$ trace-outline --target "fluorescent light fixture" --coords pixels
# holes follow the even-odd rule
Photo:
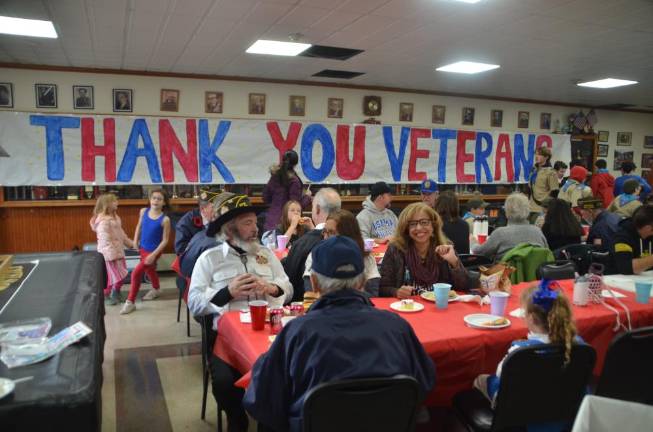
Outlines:
[[[472,74],[483,72],[490,70],[496,69],[500,67],[499,65],[481,63],[465,61],[462,61],[443,66],[436,69],[436,71],[449,72],[459,73]]]
[[[23,36],[29,36],[51,38],[58,38],[58,36],[51,21],[38,20],[17,18],[4,16],[0,16],[0,33],[5,34],[9,34]]]
[[[637,84],[637,81],[624,80],[611,78],[602,79],[594,81],[579,83],[577,84],[578,86],[596,88],[611,88],[630,85]]]
[[[264,54],[286,56],[295,56],[309,48],[311,44],[265,40],[258,40],[246,50],[247,53],[256,54]]]
[[[456,0],[454,1],[458,1],[460,2],[472,4],[478,3],[482,0]]]

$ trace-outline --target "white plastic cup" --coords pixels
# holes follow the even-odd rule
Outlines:
[[[365,251],[371,252],[373,250],[375,243],[374,239],[366,238],[368,239],[364,239],[364,245]]]
[[[289,238],[287,235],[278,235],[277,238],[277,242],[278,250],[285,250],[287,246]]]
[[[586,306],[589,301],[589,281],[578,281],[574,283],[573,296],[573,304],[579,306]]]
[[[509,294],[505,292],[499,291],[493,291],[489,293],[490,298],[491,314],[498,316],[504,316]]]

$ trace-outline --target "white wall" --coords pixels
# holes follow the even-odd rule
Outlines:
[[[344,98],[344,117],[337,122],[353,123],[363,121],[362,100],[365,95],[377,95],[382,97],[383,113],[378,119],[383,123],[413,126],[479,129],[490,129],[490,110],[503,109],[503,130],[517,130],[517,111],[530,111],[530,130],[539,131],[540,113],[547,112],[552,113],[552,126],[558,120],[564,124],[568,115],[579,110],[570,107],[466,98],[364,90],[342,89],[327,87],[200,79],[53,71],[0,68],[0,82],[13,82],[15,111],[30,111],[127,115],[143,115],[240,118],[261,118],[283,120],[300,119],[306,121],[332,122],[337,120],[327,118],[327,98],[332,97]],[[597,115],[599,120],[594,130],[609,130],[609,168],[612,169],[614,150],[633,150],[637,173],[641,172],[641,156],[642,152],[653,153],[653,149],[643,149],[644,135],[653,135],[653,114],[632,113],[616,111],[598,110]],[[58,109],[36,109],[34,83],[52,83],[58,85]],[[73,110],[73,85],[94,85],[95,110]],[[133,113],[123,114],[112,112],[112,88],[133,88]],[[163,112],[159,110],[160,91],[164,88],[180,90],[180,109],[178,113]],[[224,114],[204,114],[204,91],[221,91],[224,95]],[[265,93],[267,97],[265,117],[247,114],[249,93]],[[306,95],[306,117],[292,117],[288,115],[290,95]],[[446,105],[446,118],[444,126],[431,124],[431,105]],[[400,102],[414,103],[413,122],[398,122]],[[462,107],[475,107],[475,124],[471,127],[461,126]],[[617,132],[632,132],[632,147],[616,146]]]

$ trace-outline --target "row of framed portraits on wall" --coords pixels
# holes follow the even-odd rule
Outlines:
[[[617,146],[628,146],[632,145],[632,132],[618,132],[616,142]],[[601,143],[608,142],[609,138],[609,131],[598,131],[598,141]],[[643,148],[653,148],[653,136],[644,136]],[[600,147],[603,144],[599,144]]]
[[[634,151],[626,151],[614,150],[614,161],[613,170],[620,170],[622,162],[629,161],[634,162]],[[646,179],[648,174],[644,171],[650,171],[653,167],[653,153],[641,153],[641,163],[640,167],[643,173],[642,176]]]

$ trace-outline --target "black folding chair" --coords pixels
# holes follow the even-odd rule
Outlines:
[[[562,423],[572,425],[581,402],[585,394],[596,358],[595,350],[591,346],[584,344],[577,344],[572,347],[570,363],[564,365],[564,347],[553,345],[538,345],[516,349],[508,355],[503,364],[500,386],[496,400],[495,409],[491,408],[491,402],[477,389],[467,390],[454,396],[453,405],[457,415],[470,431],[525,431],[528,425],[536,425],[552,423]]]
[[[615,337],[609,346],[604,365],[596,390],[596,395],[611,398],[653,405],[653,326],[642,328],[621,334]]]
[[[565,260],[558,260],[552,263],[544,263],[539,266],[536,271],[536,276],[538,280],[544,279],[553,280],[557,280],[574,279],[576,272],[576,266],[573,261]]]
[[[177,313],[177,322],[180,322],[180,314],[182,302],[184,299],[184,295],[187,288],[187,282],[186,278],[178,275],[176,278],[176,285],[179,291]],[[189,309],[186,305],[187,333],[187,337],[190,337],[190,318]]]
[[[209,360],[213,349],[212,345],[215,341],[215,338],[211,337],[213,321],[213,315],[206,315],[201,317],[202,341],[201,340],[202,354],[203,382],[203,393],[201,411],[201,419],[204,421],[205,417],[208,389],[210,377],[210,371]],[[222,423],[222,410],[216,400],[217,408],[217,431],[222,432],[223,428]]]
[[[571,244],[557,249],[553,252],[555,260],[566,260],[573,261],[579,274],[586,274],[588,271],[590,266],[593,261],[593,255],[592,255],[596,248],[595,246],[586,244]]]
[[[461,262],[465,268],[470,268],[477,269],[480,265],[487,266],[491,265],[495,262],[493,260],[487,257],[482,255],[466,254],[460,254],[459,258]]]
[[[305,399],[302,412],[303,432],[357,432],[364,431],[387,432],[406,432],[414,430],[417,407],[420,399],[418,383],[414,378],[402,375],[392,377],[356,379],[337,381],[321,384],[310,390]]]

